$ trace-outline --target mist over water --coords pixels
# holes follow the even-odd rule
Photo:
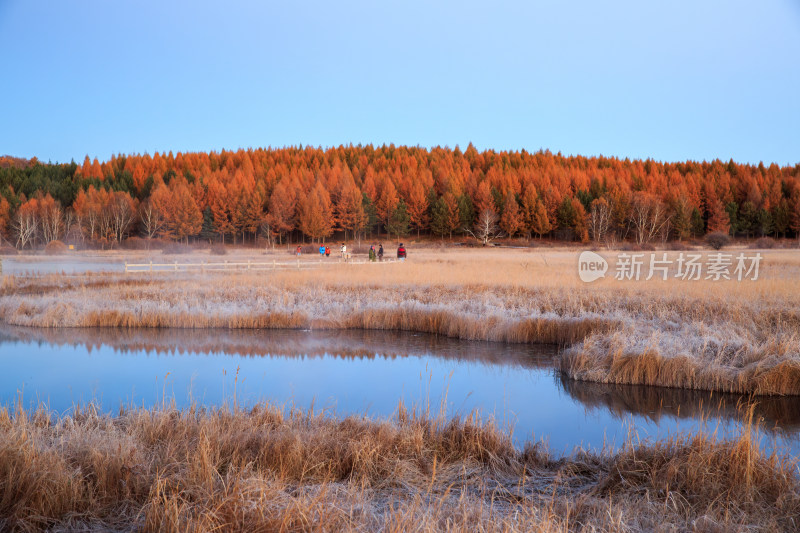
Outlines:
[[[555,346],[464,341],[424,334],[372,331],[197,330],[169,329],[43,329],[0,326],[0,401],[9,406],[21,401],[26,409],[44,402],[53,412],[68,413],[74,405],[93,401],[112,415],[122,406],[151,406],[173,401],[181,408],[195,403],[206,406],[233,405],[247,406],[263,401],[288,407],[324,409],[339,416],[359,414],[384,418],[393,416],[400,402],[407,407],[460,417],[475,413],[483,420],[492,419],[503,427],[513,427],[515,443],[544,439],[555,453],[567,453],[577,446],[596,448],[621,445],[632,431],[635,439],[660,438],[679,432],[713,431],[722,436],[733,436],[739,431],[744,411],[753,403],[762,444],[800,456],[800,401],[794,397],[762,397],[751,401],[745,396],[656,387],[608,385],[574,381],[562,376],[553,366],[558,354]]]

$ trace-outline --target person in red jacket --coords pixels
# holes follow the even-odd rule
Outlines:
[[[406,256],[406,250],[402,242],[400,244],[397,251],[397,256],[398,260],[403,261],[405,260]]]

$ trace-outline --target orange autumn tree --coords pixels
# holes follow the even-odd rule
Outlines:
[[[500,221],[500,226],[508,237],[513,237],[524,228],[524,219],[520,211],[519,206],[513,194],[509,192],[506,196],[504,203],[502,215]]]
[[[152,193],[150,200],[152,206],[163,220],[163,226],[159,232],[160,236],[180,241],[181,240],[188,242],[188,238],[198,234],[202,227],[203,217],[185,178],[179,177],[171,179],[169,186],[161,182]]]
[[[80,190],[73,204],[73,210],[77,218],[77,222],[81,230],[81,234],[84,239],[88,236],[89,240],[93,241],[100,236],[101,219],[103,215],[103,204],[96,189],[91,185],[85,190]]]
[[[395,210],[399,202],[399,198],[395,187],[390,178],[387,177],[384,182],[380,195],[376,204],[377,213],[381,221],[384,225],[388,225],[390,217]]]
[[[406,203],[406,207],[410,223],[417,231],[418,237],[420,232],[428,227],[430,222],[430,218],[428,214],[428,202],[423,185],[419,182],[414,182],[410,187],[410,191]]]
[[[366,226],[366,215],[363,208],[362,195],[351,176],[346,176],[341,183],[340,187],[334,207],[335,220],[339,227],[343,229],[345,233],[345,239],[347,236],[347,230],[352,231],[354,236]]]
[[[4,245],[3,244],[3,238],[8,239],[8,228],[10,223],[11,217],[11,208],[10,204],[6,198],[0,196],[0,246]]]
[[[173,179],[170,183],[169,190],[171,197],[171,211],[165,218],[166,224],[173,238],[177,240],[185,240],[188,244],[188,238],[198,234],[202,227],[203,218],[202,213],[198,206],[185,178],[180,177]]]
[[[282,237],[295,228],[297,197],[294,186],[289,181],[284,179],[278,183],[269,199],[266,221],[269,226],[272,233],[278,236],[280,244],[282,241]]]
[[[327,191],[320,182],[318,182],[310,193],[302,202],[300,218],[300,229],[307,235],[312,238],[312,242],[322,241],[333,233],[334,223],[331,201]]]
[[[367,226],[383,231],[401,202],[411,227],[419,234],[453,235],[471,228],[482,211],[492,210],[509,230],[514,207],[507,199],[513,194],[523,225],[512,234],[529,237],[547,235],[556,226],[558,238],[583,239],[592,217],[585,212],[597,200],[606,199],[611,209],[601,217],[605,240],[630,241],[637,237],[635,193],[649,194],[663,205],[674,223],[662,234],[669,239],[703,235],[706,231],[721,230],[740,235],[800,236],[800,225],[795,223],[798,201],[791,196],[800,186],[800,167],[715,161],[662,162],[601,157],[567,156],[546,151],[477,151],[473,145],[464,150],[439,147],[351,145],[327,148],[295,147],[196,153],[167,153],[116,155],[105,161],[86,158],[80,165],[52,165],[0,157],[0,194],[10,205],[6,220],[16,215],[16,206],[28,201],[12,191],[9,184],[35,198],[38,191],[61,202],[63,225],[56,233],[69,231],[73,212],[84,239],[98,245],[125,237],[126,232],[119,233],[107,207],[114,202],[109,191],[124,192],[142,203],[131,226],[149,237],[164,233],[160,212],[154,208],[163,182],[172,202],[173,180],[185,180],[195,203],[205,217],[204,235],[218,239],[259,237],[259,217],[267,223],[261,225],[279,240],[301,238],[299,227],[303,204],[319,183],[332,202],[334,228],[348,238]],[[78,188],[75,199],[62,185],[65,179]],[[46,239],[38,216],[35,242]]]

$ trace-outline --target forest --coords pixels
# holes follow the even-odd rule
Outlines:
[[[479,151],[471,144],[465,149],[350,145],[333,148],[293,147],[197,153],[116,155],[103,162],[86,157],[82,163],[54,164],[5,156],[0,161],[0,246],[33,249],[57,240],[85,247],[114,248],[131,239],[166,241],[276,244],[362,238],[377,234],[445,238],[475,235],[482,227],[497,237],[594,242],[611,245],[629,240],[637,245],[697,238],[717,231],[737,237],[800,237],[800,166],[754,165],[719,161],[670,163],[602,157],[566,156],[545,151]]]

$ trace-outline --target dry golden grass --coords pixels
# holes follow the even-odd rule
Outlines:
[[[264,404],[247,411],[232,408],[179,411],[168,405],[150,410],[124,411],[114,418],[101,415],[90,405],[71,416],[53,417],[44,410],[32,412],[0,410],[0,529],[12,531],[56,530],[229,531],[681,531],[788,531],[800,527],[800,483],[795,462],[761,452],[746,433],[736,442],[720,442],[711,437],[680,437],[654,444],[629,444],[616,454],[577,451],[567,458],[553,459],[541,445],[515,449],[509,435],[472,418],[448,420],[408,411],[400,406],[393,420],[377,421],[359,417],[336,419],[319,413],[281,410]]]
[[[5,277],[0,288],[0,320],[14,325],[53,327],[315,328],[359,328],[421,331],[467,339],[554,343],[567,347],[560,364],[563,371],[572,378],[599,382],[655,385],[758,394],[800,394],[800,252],[793,250],[762,251],[764,258],[759,281],[653,281],[623,282],[607,279],[586,285],[578,279],[576,250],[429,250],[412,251],[404,264],[344,265],[332,262],[325,268],[306,271],[255,272],[232,274],[88,274],[72,276]]]

